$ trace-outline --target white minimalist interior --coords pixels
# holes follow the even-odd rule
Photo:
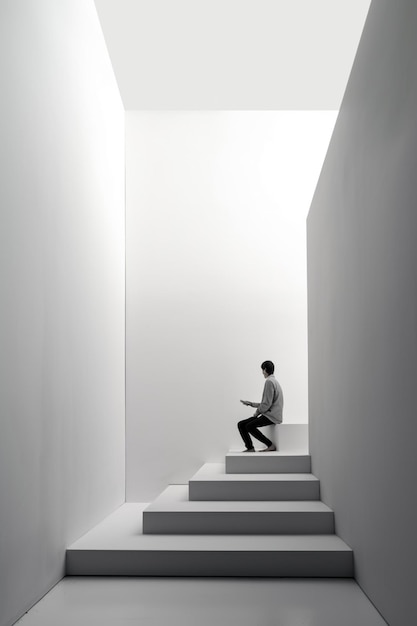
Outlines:
[[[126,114],[126,497],[128,501],[151,501],[167,484],[186,482],[204,461],[221,461],[230,447],[241,445],[236,423],[254,412],[240,404],[241,397],[256,400],[262,395],[264,379],[259,365],[267,358],[275,362],[277,376],[285,392],[285,428],[308,423],[307,372],[307,333],[306,218],[336,119],[336,111],[255,111],[132,112]]]
[[[415,378],[417,369],[415,321],[415,187],[417,81],[415,76],[417,5],[411,0],[318,1],[204,2],[156,0],[4,0],[0,6],[1,141],[0,146],[1,327],[0,550],[0,625],[97,623],[180,622],[238,621],[295,624],[413,624],[417,510],[413,497],[416,468]],[[265,277],[260,266],[243,261],[254,317],[237,316],[244,286],[237,262],[226,254],[229,244],[242,260],[247,241],[259,262],[259,236],[274,242],[273,227],[259,230],[259,220],[247,218],[261,184],[265,185],[255,214],[270,226],[283,202],[260,152],[269,149],[277,112],[326,119],[328,137],[334,129],[322,170],[317,160],[316,181],[294,180],[286,199],[305,192],[307,220],[307,305],[301,294],[301,264],[289,300],[292,312],[285,321],[279,277],[284,277],[284,257],[272,279],[277,327],[286,326],[286,336],[276,335],[277,354],[256,354],[254,329],[273,322],[253,298],[253,290],[265,308]],[[219,406],[234,411],[224,398],[241,391],[259,398],[256,369],[264,358],[278,359],[285,352],[282,370],[288,392],[288,421],[278,433],[279,452],[273,456],[228,454],[233,422],[222,422]],[[127,564],[135,571],[148,545],[158,553],[152,564],[181,547],[185,570],[210,555],[212,571],[187,570],[192,577],[165,580],[161,568],[155,577],[125,578]],[[298,553],[301,566],[321,552],[320,567],[341,556],[346,568],[324,582],[315,564],[309,573],[288,569]],[[283,578],[243,578],[237,574],[251,550],[257,577],[270,557]],[[216,368],[216,336],[238,354],[239,380],[225,354]],[[157,379],[163,383],[158,361],[167,359],[175,382],[162,397]],[[108,567],[109,577],[64,576],[71,568]],[[199,365],[201,380],[193,375],[199,342],[208,356]],[[264,500],[236,500],[251,493],[255,481]],[[182,317],[174,299],[178,294],[190,304]],[[227,563],[227,579],[206,579]],[[214,417],[199,406],[200,397],[212,401]],[[218,320],[226,301],[230,332]],[[296,456],[301,465],[289,472],[281,465]],[[248,351],[235,339],[246,328]],[[244,215],[237,237],[231,225]],[[163,277],[173,296],[167,305]],[[179,575],[177,558],[173,558],[171,575]],[[244,125],[248,137],[236,149]],[[193,448],[192,434],[204,442]],[[228,174],[222,181],[216,163]],[[215,433],[201,429],[211,422]]]

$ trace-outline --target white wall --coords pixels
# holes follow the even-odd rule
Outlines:
[[[127,499],[148,501],[170,482],[185,482],[203,462],[222,457],[232,444],[242,447],[235,422],[254,413],[238,403],[241,397],[259,401],[263,386],[260,364],[266,359],[274,360],[285,395],[284,422],[307,422],[306,262],[305,243],[305,220],[335,119],[335,112],[127,112]]]
[[[320,478],[322,499],[335,509],[337,531],[354,550],[356,576],[359,583],[391,626],[408,626],[417,622],[415,595],[417,553],[416,530],[417,423],[416,417],[417,345],[416,237],[417,229],[417,106],[416,41],[417,5],[413,0],[376,0],[372,4],[330,147],[308,219],[310,423],[310,443],[314,473]]]
[[[1,85],[0,114],[0,284],[2,303],[0,310],[0,580],[0,625],[11,624],[64,574],[65,547],[124,501],[124,113],[92,0],[3,0],[0,4],[0,67]]]

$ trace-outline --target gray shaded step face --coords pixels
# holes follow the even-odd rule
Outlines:
[[[246,474],[255,473],[259,474],[274,473],[311,473],[311,458],[309,454],[302,453],[276,452],[264,453],[260,452],[251,453],[229,452],[226,456],[225,471],[229,474]]]
[[[334,534],[334,515],[330,508],[318,501],[282,501],[278,502],[266,501],[259,502],[249,501],[188,501],[188,487],[184,485],[169,486],[143,513],[143,533],[148,534],[270,534]]]
[[[147,550],[139,553],[134,551],[117,551],[100,550],[86,551],[67,550],[66,574],[76,576],[86,575],[95,576],[196,576],[209,577],[213,576],[252,577],[353,577],[353,551],[343,549],[325,550],[316,549],[270,550],[261,551],[245,550],[243,545],[241,550],[188,550],[184,551],[172,550]]]
[[[207,463],[189,480],[189,500],[194,501],[215,500],[222,501],[278,501],[282,500],[291,501],[318,500],[320,491],[320,481],[311,474],[225,474],[225,465],[218,463]]]
[[[353,554],[351,549],[336,535],[185,535],[146,535],[142,533],[142,512],[146,505],[126,503],[67,549],[66,575],[151,576],[218,576],[325,577],[353,577]]]

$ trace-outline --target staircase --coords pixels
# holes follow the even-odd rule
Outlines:
[[[311,474],[311,460],[309,455],[289,452],[255,453],[229,452],[224,463],[207,463],[190,479],[188,485],[171,485],[152,503],[143,509],[143,528],[140,527],[140,505],[125,504],[95,532],[91,531],[67,550],[67,575],[211,576],[328,577],[353,577],[353,552],[334,532],[334,512],[320,500],[319,480]]]

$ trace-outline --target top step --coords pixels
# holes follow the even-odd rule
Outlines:
[[[231,451],[225,456],[225,468],[226,474],[241,474],[259,473],[263,474],[270,473],[311,473],[311,458],[309,454],[304,452],[294,452],[284,451],[268,452],[264,453],[260,452],[247,453]]]

